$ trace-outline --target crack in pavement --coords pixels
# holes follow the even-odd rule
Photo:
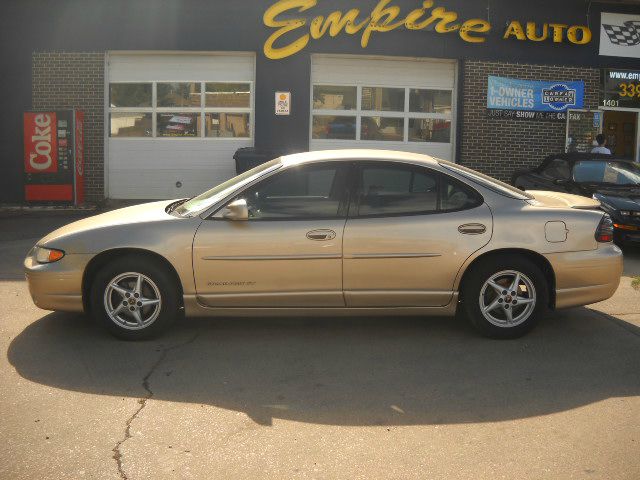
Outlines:
[[[163,362],[170,351],[181,348],[194,342],[201,333],[196,333],[192,338],[182,343],[168,347],[162,349],[160,355],[143,378],[142,385],[147,394],[138,400],[139,406],[133,414],[126,420],[125,425],[124,437],[118,441],[112,450],[113,454],[112,458],[116,461],[119,476],[124,480],[129,480],[123,468],[121,448],[126,441],[132,437],[130,430],[132,422],[134,421],[145,407],[147,403],[153,396],[149,381],[151,377]]]

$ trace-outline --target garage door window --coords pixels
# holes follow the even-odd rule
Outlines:
[[[440,89],[355,85],[313,85],[311,138],[319,140],[342,140],[404,143],[413,142],[436,143],[451,143],[452,91]]]
[[[208,82],[194,81],[192,82],[179,82],[111,83],[109,91],[110,117],[110,137],[205,138],[211,139],[234,138],[250,138],[252,129],[252,82]]]

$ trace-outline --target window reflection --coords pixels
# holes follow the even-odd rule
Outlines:
[[[250,115],[247,113],[205,113],[205,137],[250,137]]]
[[[157,107],[200,107],[201,102],[200,83],[157,83]]]
[[[396,111],[400,112],[404,111],[404,103],[405,93],[404,88],[363,87],[361,95],[361,110],[386,111]]]
[[[199,113],[157,113],[157,137],[195,137],[199,136],[200,128],[200,117]]]
[[[313,115],[312,134],[312,138],[317,139],[342,139],[355,140],[356,136],[356,116],[351,116]]]
[[[356,100],[357,88],[354,86],[341,86],[319,85],[314,85],[313,90],[313,109],[336,110],[356,110]]]
[[[451,114],[451,91],[443,90],[410,89],[409,108],[411,112],[426,113],[430,113]]]
[[[110,137],[152,137],[152,118],[151,113],[143,113],[119,112],[110,114]]]
[[[111,107],[152,107],[152,83],[111,83],[109,91],[109,101]]]
[[[404,118],[382,117],[377,116],[373,117],[361,117],[361,140],[395,141],[399,142],[403,141]]]
[[[205,107],[250,108],[250,83],[217,83],[205,83]]]
[[[438,119],[409,119],[409,141],[414,142],[431,142],[450,143],[450,136],[451,124],[450,120]]]

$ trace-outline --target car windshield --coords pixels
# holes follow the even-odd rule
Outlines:
[[[201,194],[188,200],[175,209],[175,213],[181,216],[192,216],[196,213],[206,209],[213,205],[234,191],[234,190],[250,183],[261,176],[280,167],[282,161],[278,158],[253,168],[224,182]]]
[[[534,198],[531,194],[491,177],[461,165],[446,161],[440,159],[439,163],[444,167],[454,171],[474,182],[499,194],[522,200],[530,200]]]
[[[583,183],[602,183],[618,185],[631,185],[636,186],[640,184],[640,169],[635,163],[610,160],[584,160],[575,162],[573,173],[573,177],[576,182]]]

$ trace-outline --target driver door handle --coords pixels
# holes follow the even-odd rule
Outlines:
[[[309,240],[320,241],[333,240],[336,236],[335,231],[328,229],[318,229],[307,232],[306,236]]]

